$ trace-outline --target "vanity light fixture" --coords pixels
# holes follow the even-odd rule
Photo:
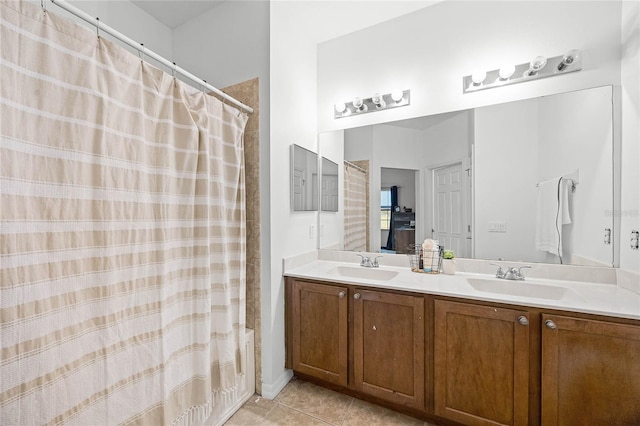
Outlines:
[[[410,105],[410,90],[395,90],[386,94],[375,93],[372,97],[366,98],[355,97],[352,101],[346,102],[339,102],[334,105],[334,118],[340,118],[377,111]]]
[[[582,70],[582,55],[580,50],[571,50],[565,54],[553,57],[537,56],[530,62],[516,65],[506,65],[498,69],[485,72],[477,72],[463,77],[463,93],[467,93],[512,84],[574,72]],[[485,77],[481,79],[484,74]]]

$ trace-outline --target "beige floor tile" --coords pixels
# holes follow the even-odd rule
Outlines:
[[[321,425],[326,426],[330,424],[289,407],[279,404],[272,410],[271,410],[266,420],[262,425],[294,426],[313,425]]]
[[[358,426],[373,426],[377,425],[386,426],[414,425],[435,426],[422,421],[373,404],[368,403],[294,378],[274,400],[266,400],[255,394],[237,413],[235,413],[224,426],[305,426],[309,425]]]
[[[295,379],[290,382],[276,398],[275,401],[285,406],[290,407],[333,424],[340,425],[344,418],[353,400],[352,397],[338,393],[304,381]]]
[[[349,408],[342,424],[344,426],[355,426],[364,425],[368,426],[381,425],[425,425],[425,422],[415,418],[363,401],[355,399]]]
[[[250,399],[224,424],[231,426],[248,426],[265,424],[269,414],[277,405],[274,401],[262,398],[258,395],[255,395]]]

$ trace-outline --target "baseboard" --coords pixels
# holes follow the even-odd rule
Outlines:
[[[291,379],[293,376],[293,371],[287,369],[279,376],[273,384],[263,383],[262,386],[262,397],[268,399],[274,399],[278,395]]]

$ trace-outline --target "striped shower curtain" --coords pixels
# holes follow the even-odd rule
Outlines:
[[[107,424],[185,425],[203,423],[218,404],[235,403],[243,367],[241,363],[245,323],[245,199],[243,137],[246,115],[181,82],[89,30],[24,1],[0,0],[1,57],[0,106],[0,263],[0,425]]]
[[[344,249],[352,251],[369,251],[368,236],[368,170],[345,160],[344,168]],[[365,161],[360,163],[369,163]]]

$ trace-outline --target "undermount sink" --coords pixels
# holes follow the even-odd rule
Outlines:
[[[500,280],[480,279],[468,278],[467,280],[472,287],[477,291],[491,293],[525,297],[537,298],[555,300],[560,300],[564,298],[570,290],[566,288],[548,285],[511,280]]]
[[[385,270],[374,268],[358,267],[338,266],[329,271],[330,274],[337,275],[342,277],[351,278],[367,279],[383,281],[389,280],[397,276],[398,272],[395,271]]]

